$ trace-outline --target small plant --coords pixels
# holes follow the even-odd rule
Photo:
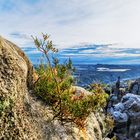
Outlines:
[[[84,96],[76,97],[75,99],[75,92],[77,91],[71,91],[73,83],[74,85],[74,80],[72,75],[74,71],[74,66],[73,68],[71,59],[69,59],[64,63],[63,64],[59,63],[59,59],[55,57],[54,58],[54,54],[58,52],[58,51],[53,45],[52,41],[49,40],[49,36],[46,34],[42,34],[42,39],[38,39],[37,37],[33,37],[34,42],[39,51],[40,51],[45,55],[47,62],[46,64],[41,64],[37,70],[39,77],[35,84],[35,93],[44,100],[47,104],[51,106],[54,113],[54,115],[53,119],[57,118],[57,119],[61,121],[62,124],[69,122],[72,122],[76,124],[80,127],[83,127],[84,124],[86,119],[91,112],[105,106],[106,102],[107,96],[100,86],[95,87],[94,91],[93,89],[93,94]]]
[[[60,119],[62,122],[64,114],[66,115],[66,111],[64,111],[66,108],[66,104],[69,97],[70,99],[69,91],[73,82],[73,78],[71,75],[74,70],[74,69],[72,66],[72,62],[70,59],[66,62],[64,64],[60,64],[58,59],[54,57],[51,58],[50,55],[54,55],[53,54],[58,52],[58,50],[57,49],[53,47],[53,45],[52,41],[48,40],[49,38],[49,36],[44,34],[42,34],[43,38],[39,40],[36,36],[36,38],[33,37],[34,42],[39,51],[41,51],[45,56],[47,60],[47,65],[41,64],[38,70],[39,78],[37,82],[36,81],[35,90],[36,94],[38,95],[49,104],[52,105],[54,112],[55,113],[54,118],[56,117]]]
[[[95,96],[94,95],[95,101],[96,106],[95,104],[95,106],[97,110],[101,108],[105,108],[107,104],[107,100],[109,97],[110,96],[106,93],[105,92],[103,88],[104,88],[103,85],[99,84],[91,84],[91,87],[90,92],[93,92]]]
[[[113,131],[113,128],[114,128],[114,119],[112,118],[112,116],[110,116],[109,114],[108,115],[106,115],[104,124],[106,129],[106,131],[104,133],[105,134],[105,138],[111,132]],[[112,139],[115,140],[115,139]],[[114,137],[114,138],[116,138]]]

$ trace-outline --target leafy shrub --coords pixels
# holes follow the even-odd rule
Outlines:
[[[101,87],[100,85],[96,85],[94,89],[92,90],[93,94],[89,95],[86,95],[74,98],[76,96],[75,93],[77,91],[71,91],[73,83],[74,85],[74,80],[72,76],[74,70],[71,59],[62,64],[61,63],[60,64],[58,59],[53,56],[55,55],[53,54],[58,52],[58,50],[57,49],[53,47],[53,43],[49,40],[49,36],[44,34],[42,39],[38,39],[37,37],[33,38],[35,44],[38,49],[39,50],[45,55],[47,62],[45,66],[45,64],[41,64],[37,70],[39,77],[35,84],[35,93],[50,105],[51,105],[52,109],[54,112],[54,118],[52,119],[58,118],[61,122],[62,123],[71,122],[75,123],[79,126],[82,127],[85,123],[85,121],[89,114],[93,111],[99,110],[100,109],[106,105],[107,95]],[[52,55],[53,57],[49,57]]]
[[[106,94],[103,88],[104,85],[98,84],[92,84],[91,87],[90,92],[93,92],[95,96],[94,97],[95,103],[94,101],[96,109],[98,109],[106,107],[107,100],[109,96],[107,93]]]

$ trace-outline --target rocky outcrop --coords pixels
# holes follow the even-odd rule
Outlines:
[[[86,140],[103,140],[103,133],[105,134],[106,130],[105,121],[104,123],[105,117],[104,115],[91,113],[87,120],[87,125],[81,129],[74,125],[68,124],[64,126],[56,120],[52,121],[53,116],[52,111],[47,105],[35,97],[32,93],[32,89],[34,81],[33,77],[34,73],[33,66],[25,55],[17,46],[10,42],[0,37],[0,139],[7,140],[7,139],[24,140],[39,140],[43,139],[46,140],[77,140],[81,139]],[[76,87],[77,94],[82,91],[84,95],[88,93],[86,90]]]
[[[131,91],[131,93],[125,93],[125,95],[121,98],[120,102],[114,105],[110,108],[109,107],[109,111],[113,117],[115,121],[115,127],[114,132],[116,136],[117,136],[119,140],[125,140],[123,139],[130,140],[139,140],[140,138],[140,103],[140,94],[139,96],[140,81],[138,78],[136,81],[131,83],[129,91]]]
[[[33,79],[32,77],[33,73],[33,67],[26,56],[25,55],[17,46],[10,42],[0,37],[0,127],[0,139],[38,139],[41,137],[37,134],[40,130],[36,127],[36,125],[30,117],[29,118],[30,114],[29,113],[25,111],[26,105],[28,101],[28,88],[31,88]]]
[[[137,80],[131,83],[130,88],[130,93],[138,95],[140,95],[140,79],[137,79]]]

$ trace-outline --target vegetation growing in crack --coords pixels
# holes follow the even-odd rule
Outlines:
[[[62,124],[69,122],[76,123],[79,127],[83,127],[85,125],[85,121],[89,114],[94,111],[101,110],[101,108],[105,107],[107,98],[108,98],[107,94],[102,89],[100,85],[94,86],[96,87],[92,90],[93,94],[87,95],[82,95],[77,97],[74,90],[72,88],[73,83],[74,85],[74,80],[72,75],[74,71],[74,67],[73,67],[71,59],[69,59],[63,63],[59,63],[59,59],[53,56],[55,56],[55,55],[58,51],[54,46],[51,40],[49,40],[49,36],[46,34],[42,34],[42,38],[40,39],[36,37],[32,37],[34,41],[35,45],[38,49],[38,50],[44,54],[47,61],[46,65],[42,63],[38,68],[38,73],[39,77],[35,84],[35,92],[37,96],[41,97],[44,101],[51,106],[54,113],[54,119],[56,118],[61,121]]]

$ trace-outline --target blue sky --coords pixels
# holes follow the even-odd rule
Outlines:
[[[42,32],[50,34],[53,41],[60,50],[59,57],[62,58],[70,57],[77,63],[110,63],[139,64],[140,62],[140,8],[140,0],[68,0],[70,1],[62,0],[0,0],[0,34],[6,38],[19,45],[34,62],[36,62],[38,58],[36,57],[40,54],[33,48],[33,43],[30,36],[33,35],[38,35]]]

